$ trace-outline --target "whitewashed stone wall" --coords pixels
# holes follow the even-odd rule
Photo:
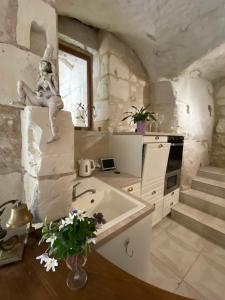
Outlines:
[[[104,123],[96,122],[95,126],[101,126],[110,132],[117,131],[133,131],[135,126],[130,126],[128,121],[122,123],[123,113],[125,112],[133,105],[140,107],[149,103],[149,79],[140,61],[132,49],[131,49],[116,37],[109,33],[101,32],[100,37],[99,57],[100,75],[97,79],[97,95],[95,103],[98,111],[105,115]]]
[[[54,58],[57,58],[57,41],[56,14],[54,6],[54,0],[0,0],[0,70],[1,68],[0,77],[0,106],[1,139],[0,152],[0,188],[1,192],[0,199],[0,204],[11,199],[24,199],[21,163],[21,138],[20,119],[18,115],[18,109],[6,106],[9,101],[17,98],[16,85],[17,81],[21,79],[28,83],[31,88],[35,88],[35,84],[38,77],[38,64],[41,57],[33,52],[34,47],[30,38],[32,34],[31,32],[32,24],[34,24],[46,34],[46,44],[51,43],[55,49]]]
[[[185,139],[182,172],[182,188],[186,189],[190,187],[191,180],[197,173],[200,166],[208,165],[212,142],[212,136],[214,121],[214,112],[213,89],[212,84],[207,80],[199,77],[197,72],[191,73],[185,72],[185,73],[172,82],[174,93],[176,99],[175,112],[176,117],[174,120],[174,131],[184,135]]]
[[[124,113],[132,105],[141,106],[149,103],[149,79],[141,62],[132,49],[114,35],[104,31],[98,31],[75,20],[67,17],[59,17],[58,21],[59,25],[59,38],[72,45],[88,52],[93,55],[93,103],[95,107],[96,113],[94,120],[94,130],[100,127],[104,131],[134,130],[134,127],[130,127],[127,122],[120,123]]]
[[[211,164],[218,167],[222,167],[225,168],[225,80],[224,78],[215,83],[214,88],[215,112],[216,111],[215,123],[213,136],[213,140],[211,158]]]
[[[68,214],[71,207],[73,186],[75,178],[74,165],[74,129],[70,112],[60,111],[57,116],[56,122],[60,139],[50,144],[45,144],[51,136],[48,115],[48,108],[27,106],[21,114],[22,126],[22,163],[24,170],[24,178],[25,200],[33,214],[36,220],[44,220],[46,216],[49,221],[61,218]]]

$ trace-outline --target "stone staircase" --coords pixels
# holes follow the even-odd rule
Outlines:
[[[193,179],[192,182],[191,189],[180,192],[180,201],[172,210],[171,216],[176,221],[212,241],[224,247],[225,247],[225,169],[208,166],[200,169],[198,176]]]

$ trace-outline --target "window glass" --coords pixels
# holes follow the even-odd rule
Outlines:
[[[74,55],[62,50],[59,50],[58,62],[59,68],[59,82],[60,94],[64,103],[64,110],[71,112],[73,124],[77,127],[89,127],[89,114],[88,85],[88,61],[75,55]]]

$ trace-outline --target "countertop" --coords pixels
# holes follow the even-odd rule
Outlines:
[[[117,172],[117,170],[104,171],[99,170],[95,170],[93,174],[94,177],[98,178],[108,184],[113,186],[117,188],[122,188],[136,183],[141,182],[141,178],[140,177],[136,177],[125,173],[121,173],[121,172],[118,174],[114,172]]]
[[[183,136],[182,134],[174,133],[157,132],[147,132],[143,133],[135,132],[113,132],[114,135],[136,135],[151,136]]]
[[[25,249],[24,257],[23,261],[0,268],[0,299],[9,300],[71,300],[123,300],[182,300],[188,299],[160,289],[144,282],[134,277],[112,264],[94,250],[88,257],[86,268],[88,275],[88,280],[86,286],[80,290],[76,291],[69,290],[66,285],[66,278],[69,271],[63,260],[55,272],[46,272],[44,268],[35,258],[44,252],[45,247],[37,247],[37,239],[30,236],[28,243]]]

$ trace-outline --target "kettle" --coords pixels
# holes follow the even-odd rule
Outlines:
[[[95,169],[95,165],[94,160],[86,159],[81,159],[78,161],[79,167],[79,176],[84,177],[90,176],[93,172]]]

